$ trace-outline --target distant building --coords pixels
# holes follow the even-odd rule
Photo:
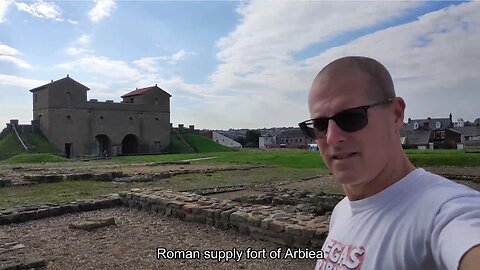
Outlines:
[[[259,148],[264,149],[269,148],[278,147],[277,142],[277,137],[275,136],[262,136],[260,137],[259,138]]]
[[[476,126],[464,126],[454,127],[454,129],[461,133],[465,139],[467,141],[472,140],[480,140],[480,126],[478,125],[474,125]]]
[[[315,140],[310,138],[304,134],[300,128],[293,128],[295,129],[290,129],[284,131],[278,135],[276,140],[280,147],[295,148],[300,148],[305,149],[309,148],[309,144],[314,144]]]
[[[452,120],[452,115],[450,114],[449,118],[432,118],[428,117],[427,119],[411,119],[409,118],[407,123],[405,123],[400,133],[400,139],[404,148],[433,149],[443,148],[444,149],[453,149],[457,148],[457,145],[463,142],[462,134],[452,127],[454,127]],[[463,120],[460,121],[463,126]]]
[[[87,102],[87,92],[89,88],[70,78],[67,74],[67,77],[30,90],[33,96],[33,118],[32,125],[36,125],[52,144],[64,152],[67,157],[104,154],[111,156],[123,154],[148,153],[158,153],[164,151],[170,143],[170,94],[161,89],[157,85],[132,91],[122,96],[123,100],[121,103],[116,103],[111,100],[100,102],[94,98]]]

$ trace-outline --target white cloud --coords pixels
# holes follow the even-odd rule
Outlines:
[[[70,47],[65,50],[65,52],[68,54],[74,56],[76,56],[90,52],[92,51],[83,48],[71,47]]]
[[[192,52],[186,51],[183,49],[182,49],[175,53],[171,56],[169,61],[167,62],[170,64],[176,64],[176,62],[183,60],[189,55],[193,55],[196,53]]]
[[[158,60],[163,59],[160,57],[146,57],[132,62],[140,68],[148,72],[153,72],[151,73],[157,72],[158,68],[158,63],[157,65]]]
[[[5,18],[9,7],[12,2],[13,1],[7,0],[4,0],[0,1],[0,25],[3,22],[5,22]]]
[[[360,2],[325,2],[315,1],[298,3],[286,1],[277,2],[267,1],[254,1],[239,8],[238,12],[243,16],[240,23],[232,33],[218,41],[217,45],[220,50],[217,56],[222,63],[211,77],[216,86],[223,88],[229,88],[233,81],[244,78],[244,74],[257,74],[270,68],[288,65],[293,61],[292,53],[297,52],[312,45],[327,41],[336,36],[378,24],[399,16],[411,8],[420,5],[419,3],[405,2],[371,2],[367,4]]]
[[[62,14],[59,7],[54,3],[52,2],[45,2],[41,0],[39,0],[29,5],[25,3],[17,2],[15,4],[18,10],[26,12],[36,17],[47,19],[50,19],[58,21],[63,21]]]
[[[215,72],[210,76],[215,97],[202,102],[206,106],[192,114],[193,109],[179,107],[175,119],[190,119],[194,114],[196,126],[214,128],[280,126],[292,126],[308,117],[306,102],[308,89],[317,72],[325,65],[336,58],[348,55],[366,55],[377,59],[386,65],[394,78],[398,94],[407,99],[407,117],[447,117],[450,112],[456,117],[462,116],[466,119],[478,118],[478,112],[471,112],[479,106],[475,102],[480,98],[477,65],[480,56],[480,2],[465,3],[425,15],[410,23],[391,27],[364,36],[340,46],[334,47],[307,59],[295,59],[295,53],[321,44],[343,33],[351,33],[389,21],[421,3],[399,2],[372,2],[366,3],[348,2],[304,2],[300,5],[292,2],[253,1],[238,9],[243,17],[234,31],[217,43],[220,50],[217,56],[221,63]]]
[[[27,62],[16,57],[18,55],[20,55],[20,52],[14,48],[8,46],[0,43],[0,61],[10,62],[13,63],[19,67],[29,69],[33,67],[28,63]]]
[[[16,49],[0,43],[0,55],[9,55],[14,56],[12,55],[17,55],[20,53]]]
[[[127,63],[120,61],[112,60],[106,57],[98,56],[87,56],[72,62],[59,64],[54,67],[69,70],[81,70],[85,72],[97,75],[101,75],[107,79],[111,79],[119,81],[129,81],[134,80],[140,77],[140,73],[136,69],[129,67]]]
[[[47,81],[37,80],[20,77],[9,75],[4,74],[0,74],[0,85],[10,86],[14,86],[26,89],[32,89],[39,86],[43,85],[47,83]]]
[[[102,19],[106,17],[110,16],[111,12],[116,8],[116,4],[114,0],[93,0],[96,4],[94,8],[90,10],[88,14],[91,21],[95,22],[99,22]]]
[[[170,56],[149,57],[145,57],[134,61],[133,63],[143,70],[149,72],[153,73],[157,72],[159,67],[158,64],[159,61],[167,61],[167,63],[173,65],[177,63],[179,61],[183,60],[189,55],[194,55],[195,53],[182,49]]]
[[[73,44],[74,46],[66,48],[65,50],[65,54],[66,53],[73,56],[77,56],[91,53],[94,51],[85,48],[83,47],[88,47],[91,41],[91,36],[86,34],[82,34]]]
[[[89,45],[91,41],[91,37],[88,35],[86,34],[82,34],[84,35],[80,36],[76,42],[78,44],[82,46],[84,46]]]
[[[28,69],[33,67],[29,64],[23,60],[16,58],[12,56],[4,55],[0,55],[0,61],[4,61],[13,63],[17,65],[19,67]]]

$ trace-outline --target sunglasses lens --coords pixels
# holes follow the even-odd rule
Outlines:
[[[354,109],[346,110],[334,116],[334,121],[343,131],[348,132],[354,132],[359,130],[363,128],[367,125],[368,121],[367,116],[367,111],[363,108],[356,108]]]
[[[326,118],[317,118],[319,119],[314,119],[312,125],[313,125],[313,129],[315,133],[315,138],[321,138],[325,137],[327,131],[328,125],[328,119]]]

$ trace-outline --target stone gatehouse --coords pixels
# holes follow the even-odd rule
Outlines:
[[[33,118],[32,125],[42,132],[47,139],[68,157],[91,155],[105,155],[114,156],[122,154],[149,153],[158,153],[166,150],[170,142],[170,94],[158,87],[157,85],[132,91],[122,96],[122,102],[116,103],[111,100],[100,102],[95,99],[87,100],[87,92],[89,88],[71,78],[67,74],[67,77],[30,90],[33,95]]]

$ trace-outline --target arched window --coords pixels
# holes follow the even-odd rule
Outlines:
[[[436,127],[437,129],[441,128],[441,124],[438,120],[436,123]]]
[[[418,129],[419,125],[417,122],[414,122],[414,129]]]

